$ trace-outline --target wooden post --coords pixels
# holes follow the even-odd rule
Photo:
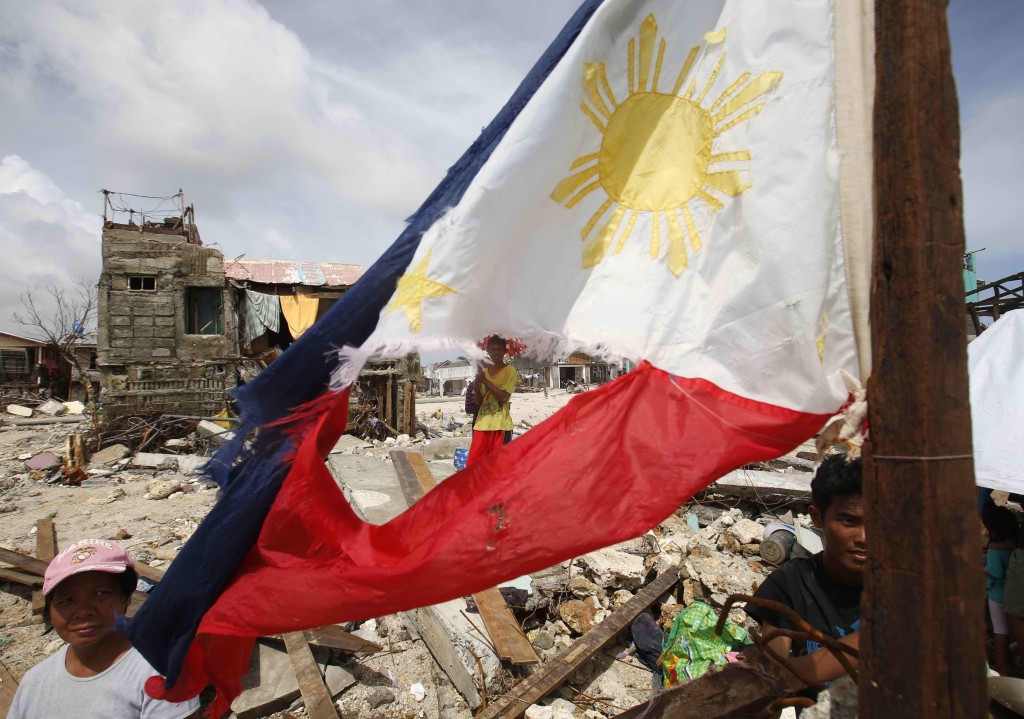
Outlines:
[[[36,558],[48,564],[56,555],[58,550],[56,530],[52,519],[37,519],[36,548]],[[32,593],[32,614],[37,615],[43,614],[45,607],[45,600],[41,592],[37,591]]]
[[[961,273],[964,242],[959,156],[958,106],[951,66],[944,0],[875,0],[876,86],[874,133],[876,225],[871,313],[873,369],[868,387],[870,442],[866,448],[865,509],[869,562],[864,595],[863,664],[859,710],[861,718],[949,719],[987,717],[980,530],[974,481],[964,322],[964,297]]]

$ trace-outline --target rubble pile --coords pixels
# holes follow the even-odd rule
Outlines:
[[[501,660],[488,636],[476,595],[439,606],[332,628],[368,644],[357,650],[309,641],[327,690],[343,717],[470,719],[484,700],[495,701],[592,633],[666,571],[679,569],[675,588],[645,609],[666,630],[685,606],[699,600],[719,611],[731,593],[752,593],[774,567],[761,554],[771,532],[796,533],[809,526],[802,496],[782,493],[766,504],[767,492],[748,493],[723,480],[641,537],[587,554],[498,588],[535,657],[532,669]],[[0,546],[30,555],[36,550],[37,520],[51,520],[62,544],[84,536],[120,540],[135,560],[148,568],[139,588],[148,592],[215,503],[219,492],[199,471],[217,446],[231,438],[230,425],[204,420],[145,418],[116,427],[95,428],[77,406],[46,407],[41,402],[29,407],[33,416],[77,417],[61,423],[27,426],[0,425]],[[585,652],[567,680],[524,711],[531,719],[604,719],[648,700],[657,678],[634,657],[628,623],[599,650]],[[470,420],[460,403],[448,402],[419,412],[417,433],[375,438],[344,435],[332,452],[329,464],[350,501],[379,509],[384,486],[345,488],[337,458],[374,469],[397,486],[391,463],[394,449],[419,455],[440,481],[454,472],[455,451],[471,445]],[[62,644],[32,608],[30,586],[0,582],[0,659],[16,678]],[[277,637],[259,641],[251,683],[234,708],[236,717],[306,716],[288,652]],[[465,671],[462,679],[426,635],[420,611],[435,611],[441,632],[448,632]],[[790,481],[809,470],[810,462],[796,456],[750,469],[749,476],[775,475]],[[523,411],[515,433],[527,432],[544,417]],[[754,626],[741,609],[733,609],[729,620],[748,629]],[[563,403],[569,399],[536,395],[516,402]],[[69,465],[77,465],[82,477],[76,484],[65,482]],[[1,414],[6,419],[26,418],[18,411]],[[75,450],[80,436],[88,437],[85,450]],[[777,514],[784,509],[796,510],[797,516]]]

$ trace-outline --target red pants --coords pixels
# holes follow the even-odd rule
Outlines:
[[[499,449],[504,443],[506,432],[501,430],[495,431],[483,431],[473,430],[470,451],[467,461],[467,467],[483,457]]]

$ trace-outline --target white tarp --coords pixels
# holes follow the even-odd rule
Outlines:
[[[1024,494],[1024,311],[1013,311],[1003,316],[969,345],[968,350],[976,482],[979,486]]]

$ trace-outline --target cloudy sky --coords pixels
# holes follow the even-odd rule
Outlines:
[[[9,318],[24,287],[67,281],[72,277],[99,275],[100,188],[162,196],[184,188],[206,243],[218,245],[226,255],[349,262],[369,266],[400,232],[403,223],[502,104],[575,8],[577,0],[305,0],[169,0],[164,2],[0,0],[0,267],[0,329],[14,329]],[[962,157],[969,248],[988,248],[978,258],[980,277],[992,280],[1024,269],[1024,243],[1018,211],[1024,191],[1024,0],[951,0],[950,19],[963,134]]]

